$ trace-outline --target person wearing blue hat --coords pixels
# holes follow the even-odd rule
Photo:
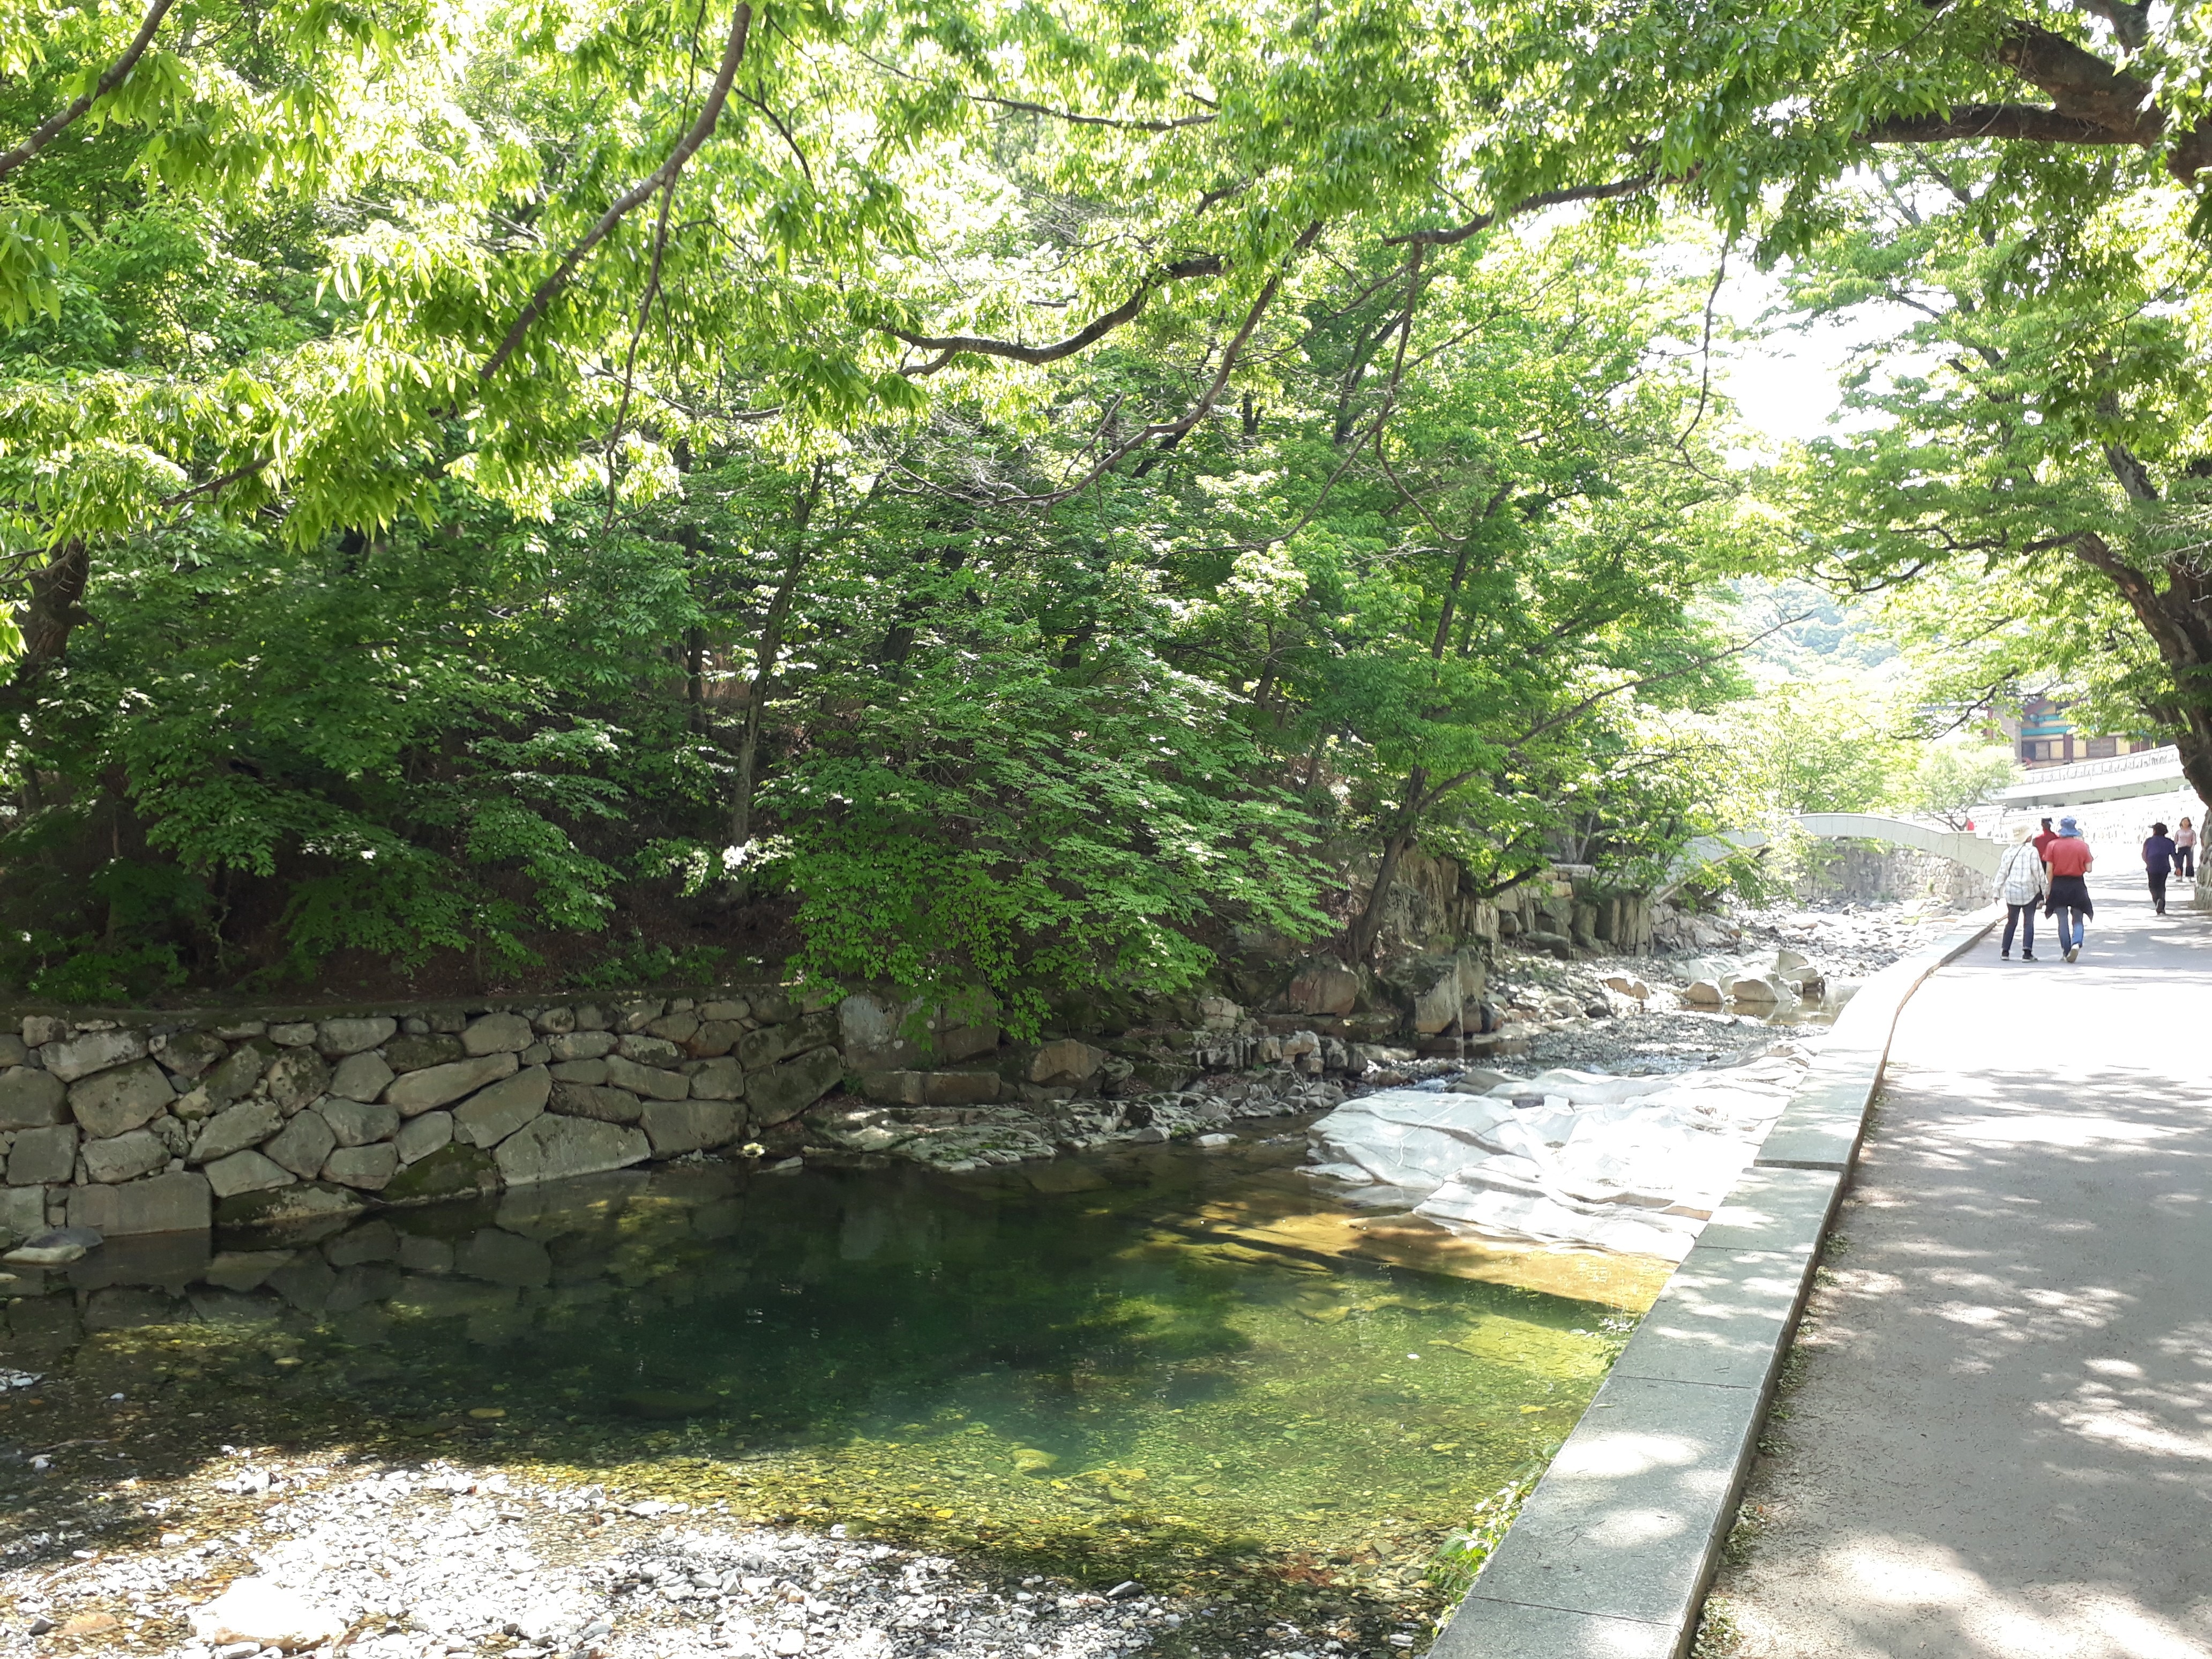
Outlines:
[[[2051,878],[2046,896],[2045,915],[2057,921],[2059,945],[2067,963],[2076,961],[2086,939],[2086,921],[2094,915],[2085,880],[2094,864],[2094,856],[2075,819],[2069,816],[2060,819],[2057,836],[2045,849],[2045,861]]]
[[[2166,915],[2166,886],[2177,852],[2177,842],[2167,835],[2167,826],[2163,823],[2154,823],[2151,835],[2142,844],[2142,858],[2156,915]]]

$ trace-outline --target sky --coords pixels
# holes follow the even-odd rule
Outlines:
[[[1766,339],[1733,345],[1725,357],[1716,351],[1716,384],[1735,402],[1741,422],[1775,441],[1804,441],[1824,434],[1840,406],[1838,377],[1853,348],[1884,337],[1902,327],[1911,316],[1901,307],[1863,307],[1842,321],[1826,321],[1808,328],[1778,331]],[[1716,308],[1741,328],[1758,328],[1781,291],[1774,278],[1755,271],[1732,275],[1723,283]]]

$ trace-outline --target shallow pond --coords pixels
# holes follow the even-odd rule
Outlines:
[[[46,1368],[88,1401],[125,1394],[144,1449],[81,1455],[179,1473],[223,1441],[444,1455],[596,1480],[632,1502],[650,1496],[960,1548],[1102,1587],[1123,1577],[1195,1587],[1228,1578],[1335,1585],[1388,1600],[1419,1599],[1436,1546],[1503,1486],[1538,1468],[1576,1420],[1666,1267],[1642,1261],[1492,1249],[1340,1208],[1299,1173],[1304,1133],[1217,1152],[1166,1146],[952,1178],[904,1168],[757,1175],[716,1164],[605,1176],[300,1234],[193,1243],[119,1241],[70,1273],[9,1285],[9,1364]]]

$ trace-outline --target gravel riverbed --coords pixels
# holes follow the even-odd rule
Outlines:
[[[994,1578],[944,1556],[860,1539],[749,1524],[720,1510],[611,1495],[604,1486],[555,1486],[434,1460],[412,1468],[372,1462],[312,1463],[226,1449],[191,1492],[140,1505],[140,1540],[98,1539],[106,1547],[67,1550],[52,1535],[20,1538],[0,1579],[0,1656],[144,1654],[174,1659],[246,1659],[285,1648],[212,1626],[205,1609],[234,1601],[225,1587],[249,1579],[247,1595],[320,1637],[292,1651],[355,1659],[683,1659],[707,1656],[1078,1659],[1145,1650],[1180,1656],[1397,1654],[1415,1644],[1416,1625],[1299,1626],[1235,1600],[1151,1593],[1144,1585],[1082,1586],[1040,1576]]]

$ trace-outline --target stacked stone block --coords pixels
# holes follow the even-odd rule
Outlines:
[[[274,1221],[491,1191],[722,1148],[795,1116],[842,1080],[836,1017],[769,991],[751,997],[383,1013],[289,1019],[146,1016],[146,1023],[33,1014],[0,1040],[0,1228],[20,1237],[64,1222],[118,1235],[196,1230],[216,1221]]]

